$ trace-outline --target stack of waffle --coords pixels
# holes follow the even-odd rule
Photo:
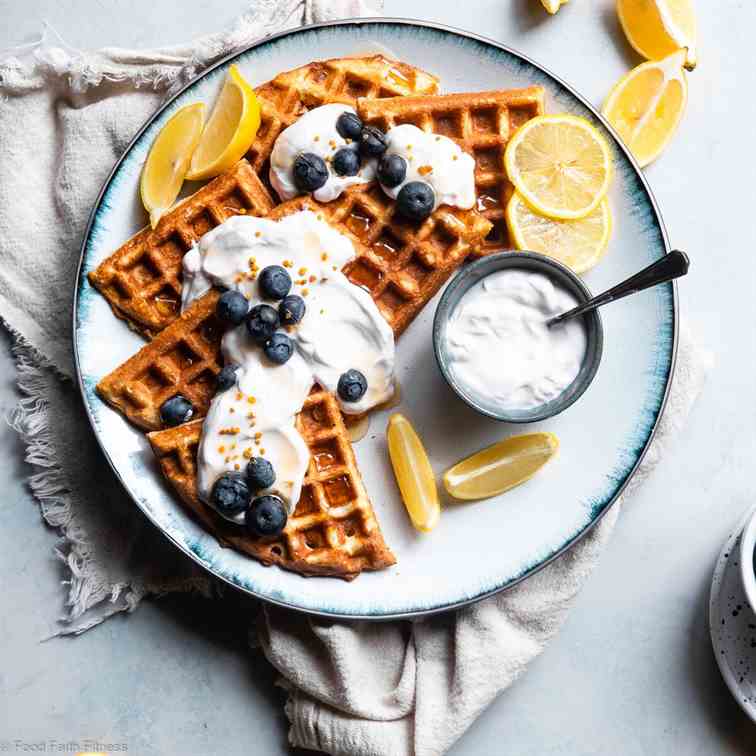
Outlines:
[[[215,390],[215,377],[221,367],[220,343],[222,331],[214,313],[218,292],[210,291],[181,313],[181,258],[202,234],[236,214],[245,213],[277,219],[303,209],[313,210],[352,241],[356,254],[343,270],[350,280],[368,290],[397,337],[465,259],[501,246],[495,241],[508,188],[503,171],[503,150],[514,127],[543,110],[543,93],[538,87],[520,91],[438,96],[436,78],[409,66],[379,56],[317,62],[283,74],[257,89],[263,120],[253,149],[231,171],[219,176],[164,216],[155,230],[144,229],[118,249],[88,276],[106,298],[117,316],[151,340],[131,358],[99,382],[98,394],[146,432],[163,472],[191,513],[222,542],[262,561],[305,574],[354,578],[364,569],[380,569],[396,562],[386,545],[361,478],[336,398],[316,385],[297,418],[297,427],[312,455],[300,499],[281,536],[259,539],[222,518],[198,499],[196,484],[196,456],[202,422]],[[385,127],[404,122],[453,137],[476,158],[477,211],[441,206],[423,223],[410,222],[396,214],[395,204],[376,186],[354,186],[332,202],[321,205],[308,196],[275,205],[263,180],[277,134],[306,110],[330,101],[354,104],[366,121]],[[193,422],[161,430],[160,405],[178,393],[191,401],[195,412]]]

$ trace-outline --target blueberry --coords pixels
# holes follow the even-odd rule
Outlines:
[[[245,515],[245,522],[249,530],[256,535],[261,537],[278,535],[285,527],[287,520],[287,514],[285,505],[279,497],[271,495],[264,495],[253,500]]]
[[[282,365],[286,363],[292,356],[294,348],[291,339],[283,333],[279,332],[273,334],[269,340],[265,344],[263,349],[268,359],[277,364]]]
[[[243,321],[247,314],[249,307],[247,299],[240,293],[234,290],[228,290],[220,296],[216,306],[216,314],[221,321],[230,325],[238,325]]]
[[[397,208],[400,213],[410,220],[419,221],[425,220],[432,212],[435,204],[435,195],[433,189],[426,183],[418,181],[406,183],[399,192],[397,198]]]
[[[363,124],[360,118],[354,113],[344,111],[338,118],[336,122],[336,129],[340,136],[345,139],[350,139],[356,141],[360,139]]]
[[[261,345],[268,341],[274,333],[279,324],[278,311],[270,305],[260,304],[251,309],[246,320],[246,326],[250,335],[255,342]]]
[[[301,192],[312,192],[318,189],[324,185],[328,179],[328,169],[323,159],[317,155],[312,153],[300,153],[295,159],[293,167],[293,179],[296,186]]]
[[[194,413],[194,408],[190,401],[179,394],[170,398],[163,403],[160,409],[160,416],[162,421],[165,426],[175,426],[190,420]]]
[[[227,390],[234,386],[236,382],[236,373],[239,367],[238,365],[232,364],[228,364],[223,367],[216,377],[216,389],[219,393]]]
[[[249,462],[246,468],[247,483],[250,489],[256,492],[271,487],[274,483],[276,478],[273,466],[269,461],[262,457],[252,457]]]
[[[332,162],[333,169],[338,175],[345,176],[354,176],[359,172],[361,165],[360,155],[356,150],[348,148],[342,148],[335,153]]]
[[[400,155],[394,154],[389,154],[382,157],[378,165],[377,172],[378,179],[381,184],[390,189],[399,185],[406,179],[407,163]]]
[[[248,509],[250,503],[251,495],[243,474],[239,472],[226,472],[217,478],[211,491],[210,500],[214,507],[223,514],[229,516],[234,516]]]
[[[387,148],[387,140],[385,134],[379,129],[373,126],[364,126],[360,135],[360,150],[363,155],[369,157],[376,157],[384,153]]]
[[[280,321],[282,325],[294,325],[300,322],[304,316],[306,308],[304,299],[296,295],[287,295],[281,302],[278,309]]]
[[[355,369],[349,369],[340,376],[337,387],[338,394],[340,398],[347,402],[355,402],[362,398],[367,390],[367,381],[364,375],[359,371]]]
[[[264,268],[260,273],[258,280],[261,291],[264,297],[276,300],[281,300],[286,296],[291,288],[292,282],[290,275],[283,267],[276,265],[271,265]]]

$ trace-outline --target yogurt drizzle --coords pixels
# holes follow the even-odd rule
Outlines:
[[[546,320],[577,305],[575,297],[558,287],[545,275],[518,270],[501,270],[486,277],[467,290],[453,311],[447,329],[451,373],[457,381],[480,396],[491,399],[503,410],[535,408],[555,398],[571,385],[578,374],[586,351],[587,339],[584,327],[576,318],[551,328],[546,327]]]
[[[283,498],[290,514],[298,501],[310,456],[307,446],[295,427],[295,419],[315,381],[335,394],[340,374],[351,367],[359,370],[367,377],[368,391],[357,403],[340,402],[344,413],[361,413],[388,400],[394,391],[394,333],[367,292],[349,281],[340,269],[356,255],[351,241],[306,209],[277,221],[249,216],[235,216],[207,234],[185,256],[182,310],[214,285],[239,290],[254,304],[262,300],[254,272],[272,264],[286,265],[294,281],[291,293],[304,297],[307,311],[301,322],[287,332],[296,347],[290,361],[281,366],[271,363],[251,340],[243,324],[224,333],[221,350],[226,364],[239,364],[234,387],[215,396],[205,421],[198,453],[198,491],[207,503],[215,480],[226,471],[243,470],[250,456],[264,456],[273,465],[277,478],[272,490]],[[243,514],[233,519],[243,523]]]

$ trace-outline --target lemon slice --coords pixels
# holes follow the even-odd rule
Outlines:
[[[659,60],[666,57],[676,50],[685,49],[685,67],[689,70],[693,70],[697,63],[697,22],[692,0],[617,0],[617,10],[620,22],[630,43],[636,51],[649,60]]]
[[[642,168],[658,157],[673,137],[681,121],[687,102],[687,79],[684,69],[686,50],[679,50],[660,61],[655,61],[642,64],[630,71],[611,90],[603,109],[603,113],[635,156]]]
[[[151,226],[154,228],[160,218],[175,202],[187,173],[192,155],[199,141],[204,120],[205,106],[201,103],[195,103],[179,110],[164,126],[153,143],[142,171],[140,182],[140,193],[143,205],[149,214]]]
[[[558,438],[552,433],[539,432],[531,434],[512,436],[484,449],[454,465],[443,476],[444,485],[448,493],[455,498],[465,500],[477,500],[497,495],[517,486],[533,477],[538,470],[557,454],[559,446]]]
[[[544,7],[550,14],[556,14],[560,7],[569,0],[541,0]]]
[[[257,133],[260,123],[260,107],[253,88],[244,80],[236,65],[231,65],[223,87],[192,158],[190,169],[187,175],[188,180],[198,180],[211,178],[218,175],[231,167],[244,155],[251,145]]]
[[[415,528],[423,532],[429,532],[437,525],[440,515],[440,509],[435,477],[422,443],[407,418],[398,412],[390,417],[387,429],[387,440],[390,457],[395,475],[406,509]]]
[[[568,266],[576,273],[581,274],[593,267],[602,257],[606,249],[611,234],[612,222],[608,199],[604,198],[597,208],[583,218],[575,220],[558,220],[546,218],[533,212],[516,191],[507,205],[506,220],[510,237],[516,249],[537,252],[553,258]]]
[[[570,115],[550,115],[533,118],[517,130],[508,144],[505,155],[506,168],[510,179],[525,201],[538,213],[551,218],[572,219],[584,217],[596,208],[608,191],[612,173],[610,148],[602,135],[585,119]]]

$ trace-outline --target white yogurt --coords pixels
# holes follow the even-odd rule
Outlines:
[[[215,396],[204,423],[198,454],[198,488],[200,497],[208,503],[213,483],[225,471],[244,470],[249,456],[263,456],[273,465],[277,478],[272,490],[281,496],[291,514],[299,498],[310,455],[294,421],[315,381],[335,394],[340,375],[352,367],[365,374],[369,388],[359,402],[340,402],[345,413],[361,413],[388,400],[394,392],[394,333],[367,292],[349,281],[340,270],[355,254],[352,242],[309,211],[302,211],[276,221],[248,216],[235,216],[207,234],[184,257],[184,280],[183,309],[214,285],[237,289],[255,305],[262,300],[254,271],[273,264],[286,266],[294,282],[291,293],[303,296],[307,310],[301,322],[286,333],[295,344],[295,352],[285,365],[274,365],[252,341],[243,324],[226,332],[221,343],[225,364],[239,364],[235,386]],[[243,522],[243,514],[232,519]]]
[[[463,296],[452,312],[447,328],[449,371],[459,384],[503,410],[528,410],[549,402],[561,394],[576,378],[586,353],[587,337],[583,324],[575,318],[552,328],[545,326],[548,319],[576,306],[578,302],[571,294],[553,284],[547,276],[522,270],[502,270],[489,275],[471,287]]]
[[[454,206],[464,209],[472,209],[476,200],[474,176],[475,162],[473,158],[459,147],[456,142],[444,136],[426,132],[411,124],[404,124],[390,128],[386,134],[388,145],[386,154],[396,154],[404,158],[407,165],[407,172],[404,182],[393,188],[381,186],[389,197],[396,199],[402,187],[408,182],[417,181],[425,182],[433,188],[435,195],[434,209],[443,204]]]
[[[328,167],[329,177],[324,185],[312,193],[316,201],[328,202],[338,198],[347,187],[366,183],[375,179],[376,159],[364,160],[356,176],[341,176],[335,173],[331,165],[332,158],[339,149],[351,145],[357,148],[351,140],[343,138],[336,129],[337,118],[344,112],[355,114],[355,110],[349,106],[337,103],[324,105],[308,111],[279,135],[272,150],[269,177],[272,185],[282,200],[287,200],[301,194],[294,181],[293,172],[294,161],[300,153],[313,153],[322,158]]]

